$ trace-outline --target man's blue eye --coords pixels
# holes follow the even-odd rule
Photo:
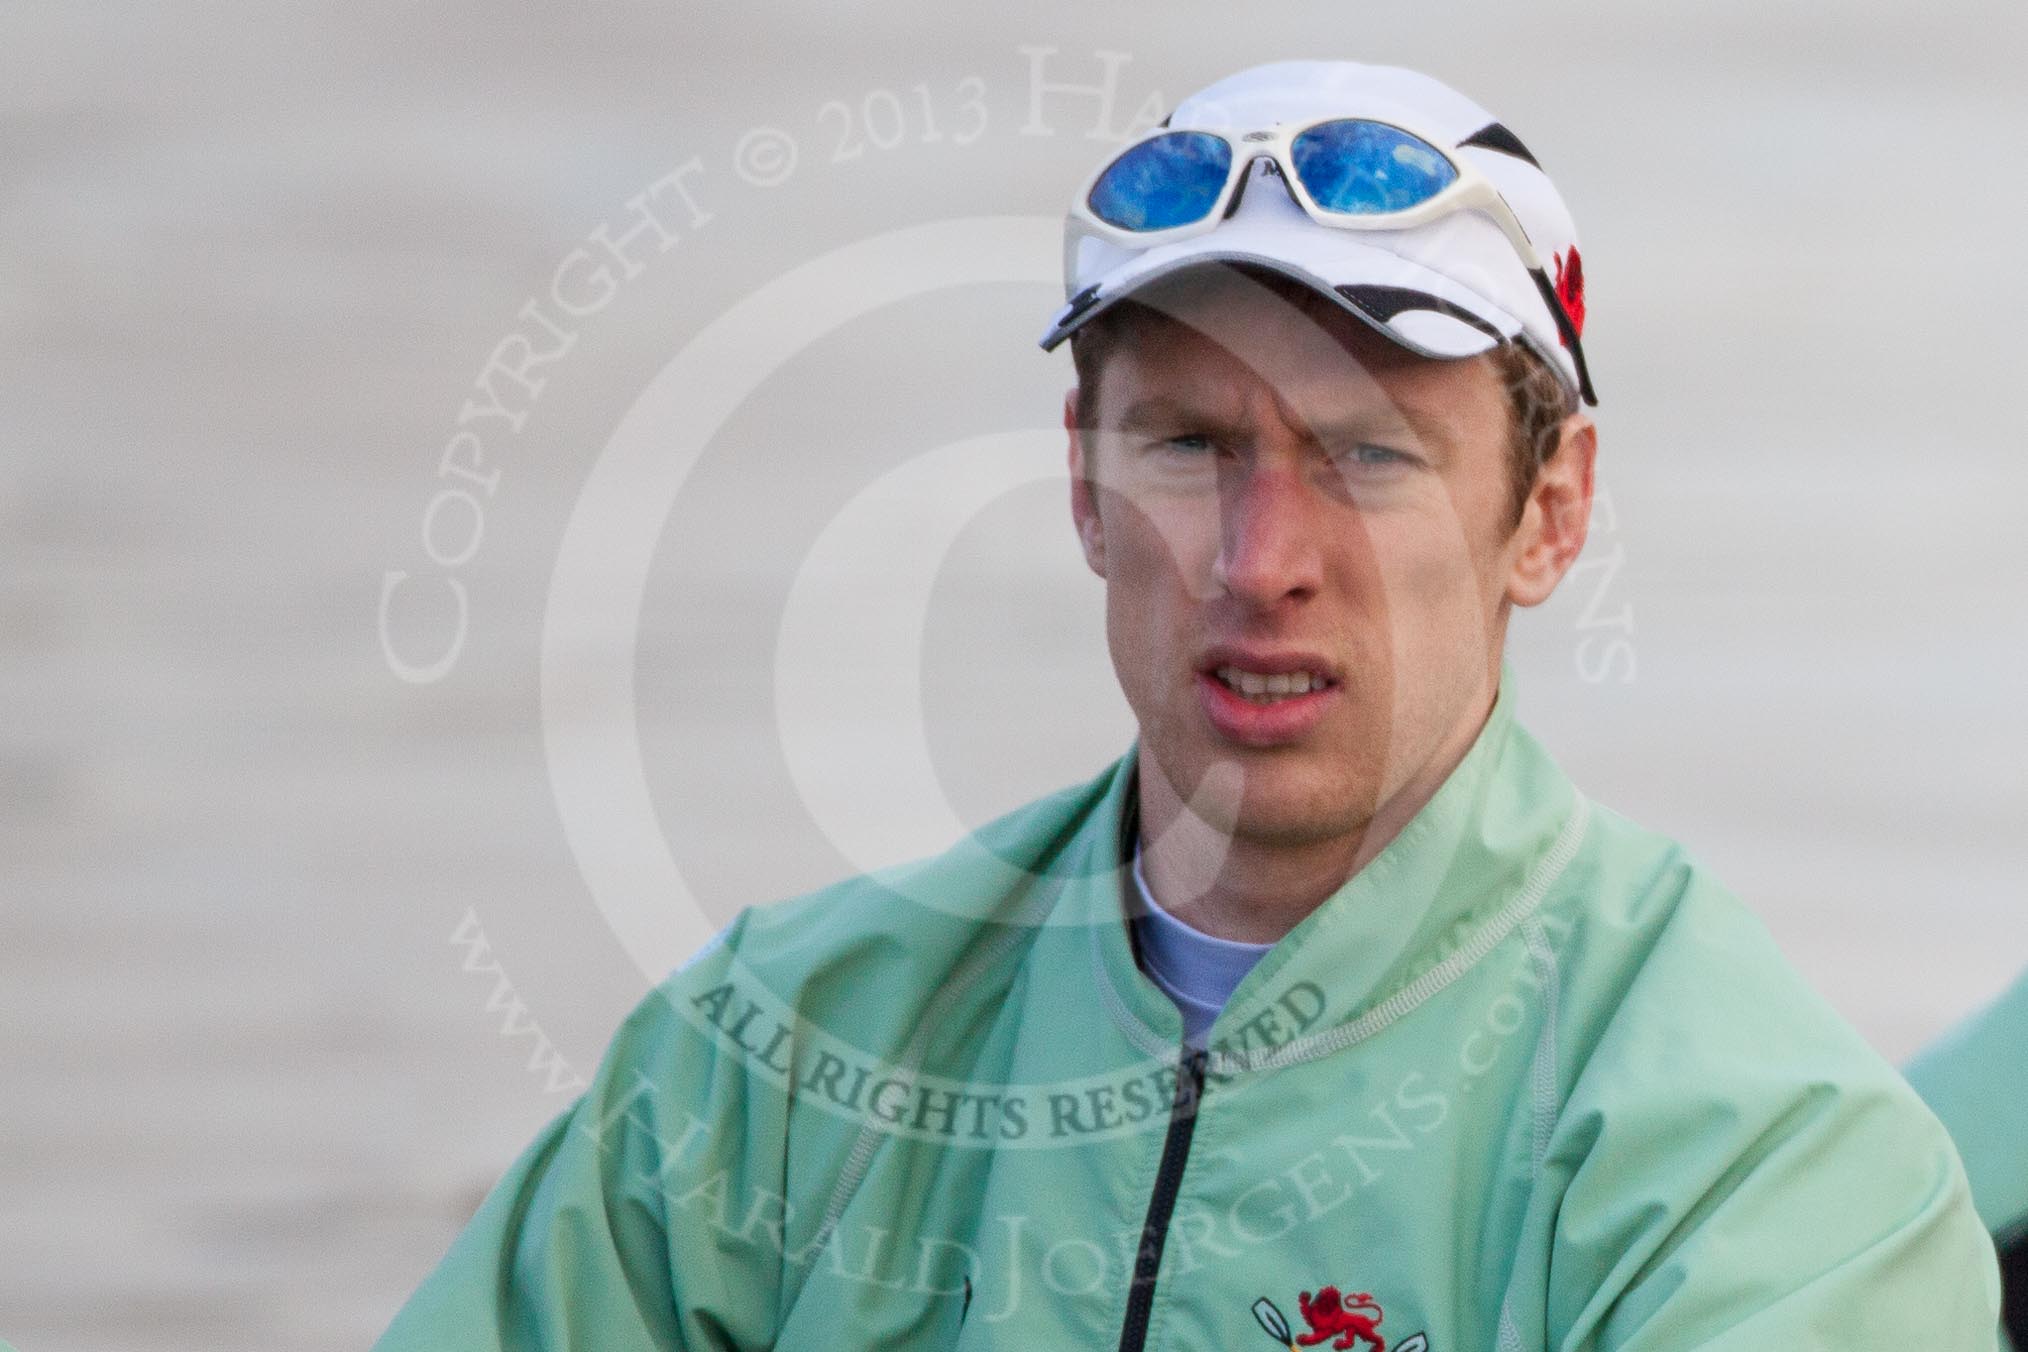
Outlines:
[[[1358,443],[1339,453],[1341,457],[1365,465],[1381,465],[1407,462],[1409,458],[1406,454],[1390,448],[1369,443]]]
[[[1210,443],[1210,438],[1203,434],[1182,434],[1168,438],[1165,444],[1183,449],[1207,449]],[[1185,447],[1184,443],[1196,443]]]

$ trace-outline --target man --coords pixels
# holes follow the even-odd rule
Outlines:
[[[1503,643],[1509,611],[1547,598],[1584,544],[1595,456],[1580,255],[1562,200],[1518,137],[1427,76],[1342,62],[1283,62],[1243,72],[1182,102],[1162,130],[1109,158],[1071,211],[1064,306],[1043,345],[1072,339],[1080,381],[1065,402],[1073,523],[1105,587],[1109,647],[1140,735],[1094,778],[1012,811],[941,854],[743,913],[629,1016],[587,1093],[518,1159],[381,1344],[398,1348],[1333,1348],[1341,1350],[1993,1347],[1996,1267],[1949,1140],[1909,1087],[1787,969],[1762,927],[1678,847],[1587,801],[1516,721]]]

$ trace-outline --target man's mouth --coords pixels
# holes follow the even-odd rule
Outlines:
[[[1241,668],[1227,665],[1216,668],[1213,673],[1222,684],[1253,704],[1270,704],[1327,688],[1334,683],[1322,674],[1306,670],[1284,673],[1267,674],[1246,671]]]

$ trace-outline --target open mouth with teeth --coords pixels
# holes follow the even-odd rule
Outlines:
[[[1269,704],[1330,688],[1334,683],[1327,676],[1307,671],[1274,674],[1270,675],[1245,671],[1233,666],[1222,666],[1214,670],[1215,677],[1230,690],[1252,703]]]

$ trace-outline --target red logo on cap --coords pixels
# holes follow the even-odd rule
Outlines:
[[[1568,269],[1566,273],[1565,255],[1553,255],[1555,266],[1554,289],[1569,318],[1572,332],[1581,338],[1585,315],[1584,286],[1581,259],[1577,248],[1574,244],[1568,251]]]

